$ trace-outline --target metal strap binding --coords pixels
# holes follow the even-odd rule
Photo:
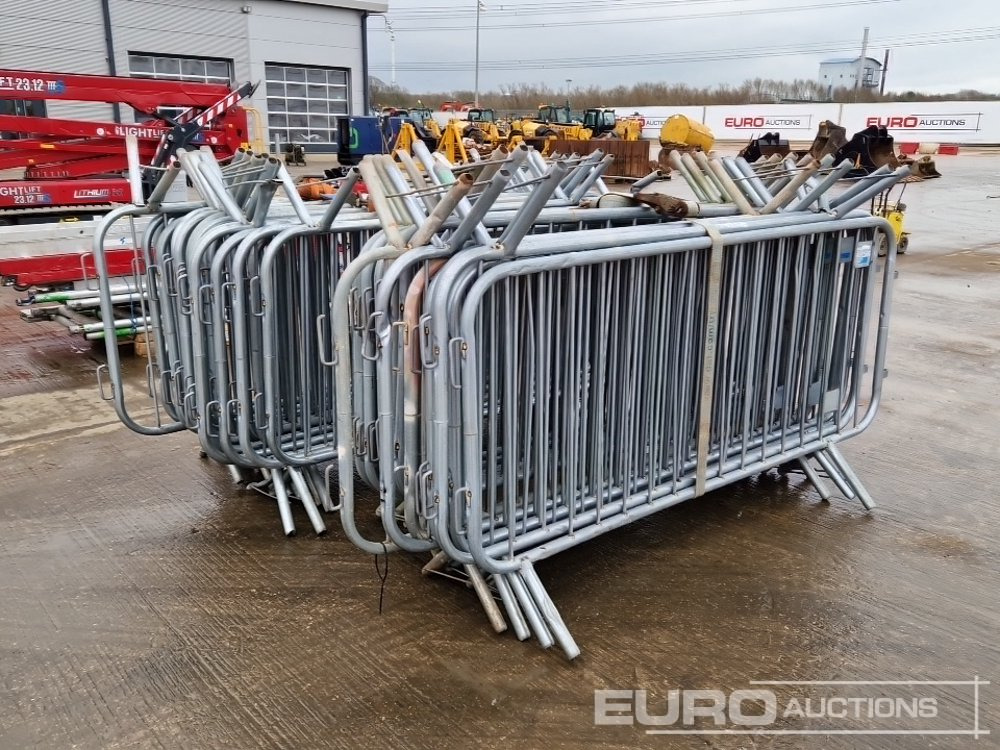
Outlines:
[[[699,412],[697,441],[696,498],[702,495],[706,492],[707,468],[711,428],[718,332],[724,247],[724,238],[717,228],[705,222],[695,220],[693,223],[700,225],[712,241],[709,260],[705,323],[705,341],[702,364],[702,377],[699,398]]]

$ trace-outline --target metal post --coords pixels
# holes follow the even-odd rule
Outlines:
[[[386,17],[384,17],[387,30],[389,34],[390,48],[391,85],[395,86],[396,82],[396,70],[395,47],[395,34],[390,20]]]
[[[128,179],[131,196],[131,202],[137,205],[143,205],[143,191],[141,175],[142,169],[140,162],[138,143],[137,136],[131,134],[126,136],[125,142],[128,167]]]
[[[101,5],[105,39],[105,44],[108,66],[108,71],[111,76],[117,76],[116,59],[116,55],[114,45],[114,39],[109,0],[102,0]],[[120,104],[115,101],[112,105],[112,114],[114,122],[118,123],[122,123]]]
[[[475,48],[475,85],[474,104],[476,108],[479,108],[479,72],[480,50],[480,18],[483,5],[482,0],[476,0],[476,25]]]
[[[880,95],[884,95],[885,91],[886,74],[888,69],[890,51],[887,47],[885,51],[883,65],[880,76]]]
[[[861,55],[859,59],[854,87],[855,95],[855,102],[857,99],[857,92],[860,86],[864,71],[864,66],[867,53],[870,27],[865,27],[864,31],[861,51]]]
[[[371,109],[370,100],[370,93],[371,95],[368,55],[368,21],[369,13],[363,10],[360,15],[361,25],[361,39],[362,73],[363,78],[362,89],[362,102],[363,114],[368,115]]]

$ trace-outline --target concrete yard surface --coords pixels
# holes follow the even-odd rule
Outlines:
[[[764,474],[654,516],[539,564],[539,574],[584,653],[575,661],[491,629],[473,593],[456,581],[420,575],[425,559],[399,554],[389,558],[382,607],[376,562],[349,544],[333,516],[326,537],[311,535],[304,513],[295,516],[301,535],[285,539],[272,501],[235,487],[224,468],[199,458],[196,436],[141,437],[128,431],[99,397],[93,372],[105,353],[53,324],[18,320],[13,288],[0,293],[0,748],[542,748],[983,748],[1000,746],[1000,197],[1000,155],[971,154],[937,160],[944,178],[906,186],[910,251],[899,259],[884,401],[874,426],[842,449],[879,504],[872,514],[841,498],[825,505],[799,475]],[[886,735],[655,735],[641,725],[595,726],[595,689],[647,690],[650,714],[665,714],[669,689],[760,689],[751,681],[975,681],[990,685],[856,686],[775,686],[773,690],[820,696],[914,696],[934,699],[935,715],[908,726],[940,733]],[[142,361],[128,355],[129,377],[137,390],[143,382]],[[785,718],[771,728],[801,726]]]

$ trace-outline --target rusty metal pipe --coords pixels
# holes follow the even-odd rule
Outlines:
[[[464,173],[452,185],[449,191],[444,195],[430,214],[419,227],[410,240],[410,247],[421,247],[429,243],[432,238],[455,209],[461,200],[467,196],[474,183],[474,179],[471,174]]]
[[[788,204],[795,198],[798,190],[820,167],[823,163],[811,159],[811,163],[806,166],[787,183],[762,210],[760,214],[767,214],[774,213]],[[828,158],[832,163],[833,156],[824,157],[825,162]],[[828,162],[825,166],[829,166]]]

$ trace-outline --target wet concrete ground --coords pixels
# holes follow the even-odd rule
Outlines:
[[[941,158],[943,179],[907,187],[911,251],[900,259],[885,399],[875,426],[842,449],[880,504],[872,514],[843,499],[826,505],[796,477],[762,476],[668,511],[544,563],[538,571],[584,652],[576,662],[490,631],[473,594],[450,580],[421,578],[421,559],[392,557],[381,616],[376,567],[338,533],[285,539],[270,501],[234,488],[225,470],[199,459],[193,435],[142,438],[127,431],[97,395],[93,370],[104,354],[50,324],[18,321],[11,288],[0,293],[0,748],[144,748],[148,747],[415,748],[908,748],[997,747],[1000,733],[1000,468],[1000,198],[1000,156]],[[980,688],[980,724],[990,736],[649,736],[635,726],[594,726],[594,689],[646,689],[661,702],[670,688],[747,689],[750,680],[972,680],[975,675],[994,684]],[[973,687],[928,685],[921,694],[940,696],[938,718],[920,727],[972,729]],[[857,695],[898,695],[887,688],[843,688]]]

